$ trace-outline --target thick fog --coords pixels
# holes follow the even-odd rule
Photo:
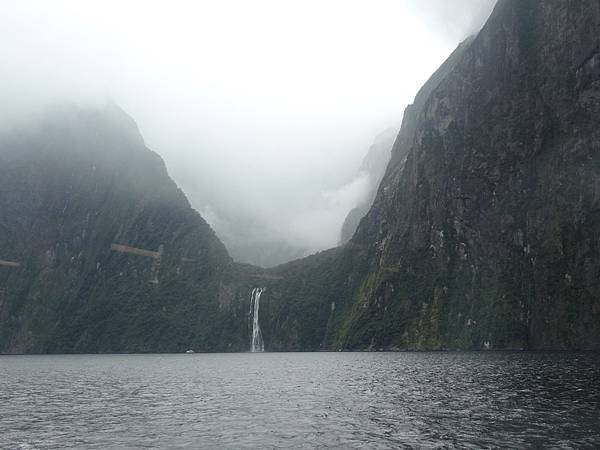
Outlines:
[[[170,173],[228,246],[278,247],[291,257],[337,245],[343,219],[352,207],[364,200],[369,180],[356,172],[377,133],[400,125],[403,111],[419,88],[463,38],[479,29],[493,8],[494,0],[476,0],[264,1],[44,1],[11,0],[0,2],[0,56],[3,60],[0,75],[0,113],[5,127],[51,101],[66,99],[92,106],[113,99],[136,120],[147,144],[164,158]]]

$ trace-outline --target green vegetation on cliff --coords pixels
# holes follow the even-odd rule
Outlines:
[[[266,287],[260,301],[260,322],[267,350],[410,349],[600,349],[600,3],[594,0],[500,0],[481,33],[461,44],[419,92],[407,110],[386,171],[374,201],[353,237],[343,246],[268,270],[234,263],[207,223],[194,211],[167,173],[161,159],[145,147],[133,121],[113,105],[101,110],[62,109],[32,128],[18,129],[0,140],[0,260],[19,261],[20,267],[0,267],[0,352],[94,352],[149,351],[235,351],[248,350],[250,293],[253,287]],[[165,249],[158,266],[151,258],[110,251],[113,243],[151,250]]]

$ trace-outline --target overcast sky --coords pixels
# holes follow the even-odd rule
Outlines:
[[[343,217],[362,192],[348,185],[374,137],[386,128],[400,125],[403,110],[423,83],[464,37],[478,30],[491,11],[494,0],[353,0],[127,1],[49,1],[7,0],[0,2],[0,59],[0,113],[7,119],[51,99],[66,98],[87,103],[112,98],[136,120],[148,146],[163,156],[173,178],[207,219],[222,230],[241,221],[257,234],[278,236],[315,250],[335,245]]]

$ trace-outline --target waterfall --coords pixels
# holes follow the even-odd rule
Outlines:
[[[251,352],[264,352],[264,344],[260,327],[259,322],[259,318],[260,298],[265,288],[254,288],[252,291],[250,308],[249,317],[252,323],[252,329]]]

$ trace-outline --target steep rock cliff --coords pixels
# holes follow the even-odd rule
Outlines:
[[[338,343],[351,346],[372,342],[379,346],[396,346],[406,348],[600,348],[600,116],[600,1],[532,1],[500,0],[484,28],[470,43],[452,70],[432,90],[417,117],[413,133],[404,124],[393,155],[399,161],[404,151],[407,155],[404,167],[395,172],[390,164],[373,207],[351,242],[365,248],[369,266],[363,286],[370,286],[359,300],[365,307],[355,308]]]
[[[372,206],[350,241],[343,246],[267,270],[233,262],[206,222],[193,209],[168,175],[161,159],[145,147],[132,121],[117,108],[59,111],[36,127],[18,130],[0,139],[0,260],[19,261],[20,267],[0,266],[0,352],[124,351],[248,350],[250,339],[249,313],[251,288],[264,287],[259,318],[266,350],[378,349],[600,349],[600,0],[500,0],[480,34],[464,42],[429,80],[407,110],[389,164]],[[113,243],[163,252],[158,267],[147,257],[111,251]]]
[[[50,352],[181,351],[191,347],[202,349],[244,349],[245,324],[222,312],[219,302],[223,281],[228,279],[233,264],[225,249],[208,225],[190,206],[186,198],[169,177],[161,157],[146,148],[134,122],[115,105],[99,109],[83,109],[72,106],[61,106],[48,111],[40,121],[30,123],[3,136],[0,142],[0,259],[20,263],[19,267],[0,266],[0,352]],[[160,260],[111,250],[111,244],[120,244],[153,251],[164,250]],[[229,319],[237,329],[229,334]]]
[[[278,299],[288,321],[290,305],[296,305],[293,318],[305,322],[302,304],[310,304],[318,319],[301,328],[322,348],[363,349],[600,349],[600,2],[593,0],[556,2],[548,0],[500,0],[480,34],[464,42],[417,95],[414,104],[407,109],[391,160],[373,205],[348,244],[319,258],[295,262],[291,272],[278,268],[285,277],[264,293],[265,305]],[[266,348],[279,348],[287,327],[279,327]],[[321,279],[328,272],[326,284]]]

